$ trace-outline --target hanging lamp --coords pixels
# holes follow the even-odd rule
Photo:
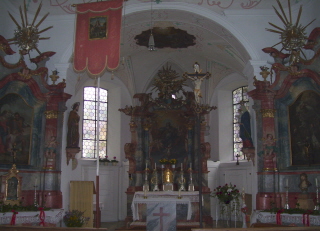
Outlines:
[[[154,38],[153,35],[152,30],[153,26],[153,22],[152,18],[153,14],[152,9],[153,11],[152,6],[152,4],[153,0],[151,0],[151,13],[150,11],[151,20],[150,27],[151,27],[150,31],[151,33],[149,39],[148,46],[148,50],[151,51],[156,51],[155,46]]]

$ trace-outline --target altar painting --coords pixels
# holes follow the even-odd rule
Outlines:
[[[289,118],[291,149],[291,160],[292,164],[297,166],[302,165],[307,166],[320,164],[320,154],[319,156],[320,148],[320,95],[313,91],[309,90],[303,92],[298,96],[296,100],[289,108]]]
[[[0,99],[0,160],[1,164],[11,164],[13,163],[25,165],[29,164],[30,156],[31,131],[33,118],[33,109],[22,99],[20,95],[14,94],[8,94]]]
[[[181,115],[183,112],[180,110],[172,110],[168,111],[160,111],[156,112],[157,115],[154,121],[154,124],[151,130],[152,141],[150,147],[150,156],[154,161],[155,163],[159,163],[159,160],[164,158],[169,159],[176,159],[178,163],[182,163],[185,157],[187,157],[188,141],[187,137],[188,133],[186,126],[187,124],[185,120]]]

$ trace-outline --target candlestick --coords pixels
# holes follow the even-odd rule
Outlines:
[[[144,190],[144,198],[147,198],[147,190]]]
[[[316,177],[315,180],[316,187],[318,187],[318,179]]]
[[[286,202],[284,206],[285,209],[290,209],[288,202],[288,192],[289,186],[287,186],[285,187],[286,191]]]
[[[320,209],[319,202],[319,186],[316,186],[316,204],[314,210],[318,211]],[[317,181],[316,182],[317,184]]]

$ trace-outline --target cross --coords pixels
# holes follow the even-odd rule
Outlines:
[[[17,163],[16,162],[16,156],[18,149],[16,148],[16,144],[15,142],[12,146],[11,150],[13,159],[13,164]]]
[[[195,100],[197,104],[200,104],[200,98],[202,98],[201,89],[201,85],[204,79],[207,78],[211,77],[211,73],[207,72],[208,73],[201,73],[202,71],[200,68],[199,64],[196,62],[194,65],[194,69],[195,73],[189,74],[191,73],[184,73],[183,76],[184,79],[189,79],[193,81],[194,85],[194,90]]]
[[[168,216],[171,214],[167,213],[163,213],[163,207],[160,207],[160,213],[153,213],[153,216],[160,216],[160,231],[163,231],[163,218],[164,216]]]
[[[236,165],[239,165],[239,159],[240,155],[238,153],[235,157],[237,158],[237,162]]]

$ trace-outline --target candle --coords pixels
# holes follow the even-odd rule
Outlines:
[[[146,164],[146,171],[147,169],[147,162]]]
[[[178,197],[181,197],[181,190],[179,189],[178,193]]]
[[[181,162],[181,171],[183,168],[183,164]]]
[[[147,193],[146,188],[144,191],[144,197],[146,197]]]
[[[155,164],[155,170],[156,168],[156,162]]]
[[[286,180],[286,187],[288,187],[288,177]]]
[[[318,187],[318,180],[319,179],[315,178],[316,187]]]
[[[35,182],[34,186],[37,186],[37,177],[35,178]]]
[[[192,163],[190,163],[190,168],[192,171]]]

